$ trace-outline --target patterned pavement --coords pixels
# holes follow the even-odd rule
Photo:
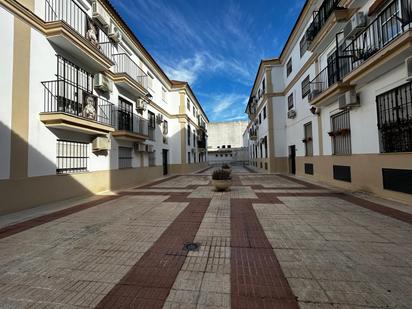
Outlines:
[[[196,174],[175,176],[98,200],[62,210],[0,229],[0,308],[252,308],[412,308],[412,215],[407,206],[387,207],[388,203],[379,203],[336,192],[283,175],[255,174],[242,167],[233,167],[233,188],[228,192],[215,192],[210,182],[211,168]],[[188,251],[184,245],[189,243],[200,244],[196,251]]]

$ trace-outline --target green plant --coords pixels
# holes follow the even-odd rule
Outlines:
[[[212,177],[213,180],[229,180],[231,179],[230,172],[222,169],[218,169],[213,172]]]
[[[222,167],[222,169],[230,169],[230,166],[227,164],[223,164]]]

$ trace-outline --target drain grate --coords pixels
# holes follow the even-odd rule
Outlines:
[[[186,243],[184,246],[184,250],[191,251],[198,251],[200,247],[200,244],[198,243]]]

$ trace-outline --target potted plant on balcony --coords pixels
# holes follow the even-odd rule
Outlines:
[[[230,174],[231,172],[232,171],[230,166],[227,164],[223,164],[222,166],[222,170],[229,171]]]
[[[232,182],[230,172],[222,169],[218,169],[213,172],[212,177],[212,183],[216,190],[219,191],[226,191],[231,188]]]
[[[345,136],[349,134],[350,133],[350,129],[348,128],[344,128],[340,130],[340,135]]]
[[[331,137],[335,137],[336,135],[334,131],[330,131],[329,133],[328,131],[328,135]]]

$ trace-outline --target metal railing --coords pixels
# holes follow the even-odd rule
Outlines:
[[[115,63],[114,70],[115,73],[125,73],[127,74],[141,85],[146,89],[148,88],[148,77],[146,73],[130,58],[130,56],[125,53],[120,53],[118,54],[113,54],[113,56],[112,57]]]
[[[78,4],[71,0],[45,0],[45,22],[62,21],[64,22],[80,35],[89,41],[100,51],[111,60],[113,44],[109,40],[105,32],[103,31],[93,23],[91,18]],[[93,27],[94,31],[90,31],[90,27]],[[90,37],[94,35],[94,40]]]
[[[342,74],[341,78],[358,67],[364,62],[399,36],[408,29],[411,29],[412,17],[412,8],[407,4],[409,0],[402,0],[400,1],[396,0],[391,2],[385,10],[380,13],[367,27],[344,48],[340,56],[342,62],[348,66],[348,70]]]
[[[395,0],[390,3],[385,10],[380,13],[361,33],[348,43],[345,43],[337,48],[338,52],[335,52],[334,59],[310,82],[312,100],[337,82],[342,80],[344,77],[357,68],[376,53],[398,37],[407,30],[411,29],[412,19],[412,8],[405,4],[410,0],[401,0],[399,5],[399,1]]]
[[[110,102],[103,98],[95,96],[83,89],[79,88],[78,84],[73,83],[66,80],[55,80],[42,82],[44,89],[44,112],[53,113],[63,113],[72,115],[86,119],[95,121],[110,126],[114,126],[114,119],[113,115],[114,109],[114,105]]]
[[[148,130],[148,120],[141,117],[133,113],[119,109],[117,109],[115,113],[116,117],[116,129],[118,130],[122,130],[134,133],[141,135],[147,136],[149,135]]]
[[[339,6],[340,0],[325,0],[320,7],[319,10],[314,12],[314,17],[312,22],[308,28],[307,32],[306,33],[306,37],[308,41],[313,41],[313,40],[323,27],[330,16],[336,9],[339,9]]]

